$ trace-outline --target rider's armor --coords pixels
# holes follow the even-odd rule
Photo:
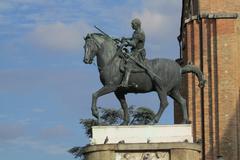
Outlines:
[[[133,55],[134,57],[139,59],[137,60],[144,61],[146,54],[144,47],[145,41],[145,34],[143,30],[139,30],[141,31],[134,31],[133,35],[132,36],[132,40],[129,41],[129,45],[133,47],[131,49],[132,53],[132,57]]]
[[[138,62],[143,63],[145,59],[146,53],[144,46],[145,42],[145,34],[143,30],[141,29],[137,30],[135,30],[132,36],[132,38],[127,39],[123,39],[124,42],[123,42],[122,46],[131,46],[131,56],[133,56]],[[131,61],[132,60],[127,60],[125,67],[125,72],[121,86],[126,87],[128,86],[128,82],[130,75],[131,71],[141,70],[143,70],[138,67],[137,68],[135,62]]]

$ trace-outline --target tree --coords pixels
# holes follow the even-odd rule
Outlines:
[[[120,125],[121,121],[123,121],[123,113],[121,109],[115,110],[117,109],[109,108],[99,108],[101,109],[100,111],[101,115],[100,116],[101,122],[99,123],[96,119],[90,118],[86,119],[82,119],[80,120],[80,124],[82,124],[85,130],[86,135],[90,138],[91,136],[92,138],[92,126],[111,125]],[[148,124],[154,120],[154,116],[155,116],[154,112],[150,109],[145,107],[140,107],[130,106],[128,109],[130,120],[130,126],[131,124],[136,125],[144,125]]]
[[[112,108],[102,108],[101,111],[102,115],[100,116],[104,123],[103,124],[105,123],[107,125],[116,125],[120,124],[121,120],[122,122],[123,116],[122,110],[117,109],[119,110],[117,110]]]
[[[140,125],[145,125],[150,123],[154,120],[155,114],[151,109],[144,107],[140,107],[135,110],[133,112],[131,124]]]
[[[76,159],[78,156],[80,159],[81,160],[85,160],[85,158],[82,152],[83,150],[83,148],[81,147],[74,147],[69,150],[67,151],[70,153],[74,155]]]
[[[90,118],[84,119],[80,119],[80,124],[84,127],[86,135],[90,138],[92,137],[92,126],[109,125],[119,125],[123,119],[123,113],[121,109],[115,110],[117,109],[109,108],[100,108],[100,113],[101,123],[99,123],[96,119]],[[151,109],[144,107],[140,107],[130,106],[128,109],[130,120],[130,126],[131,124],[136,125],[145,125],[153,121],[154,119],[155,114],[154,113]],[[76,158],[78,157],[83,160],[85,159],[83,154],[82,153],[83,148],[81,147],[74,147],[68,151],[73,154]]]
[[[86,135],[90,138],[92,137],[92,126],[98,126],[103,125],[101,126],[108,125],[119,125],[122,120],[123,114],[121,110],[117,110],[112,108],[99,108],[101,109],[100,111],[101,115],[100,116],[101,121],[99,124],[98,120],[92,118],[84,119],[80,119],[80,124],[82,124],[85,130]]]
[[[85,130],[85,134],[90,138],[92,137],[92,126],[98,126],[99,125],[97,120],[95,119],[89,118],[87,119],[80,119],[80,124],[82,124]]]

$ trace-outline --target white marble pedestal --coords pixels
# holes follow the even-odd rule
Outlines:
[[[143,125],[121,126],[94,126],[92,129],[92,144],[104,144],[104,142],[108,144],[113,144],[121,142],[130,143],[151,143],[172,142],[193,142],[192,131],[191,126],[192,125],[189,124],[185,125]]]
[[[201,147],[199,144],[193,143],[192,132],[191,125],[140,125],[138,126],[96,126],[92,128],[93,136],[90,145],[83,148],[83,154],[86,160],[200,160],[201,152]]]

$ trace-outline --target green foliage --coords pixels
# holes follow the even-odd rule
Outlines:
[[[122,120],[123,118],[123,114],[121,110],[116,110],[112,108],[102,108],[101,113],[102,113],[101,115],[101,119],[102,119],[104,124],[109,125],[115,125],[119,124]]]
[[[83,150],[83,148],[81,147],[74,147],[69,150],[67,151],[70,153],[74,155],[76,159],[78,156],[80,159],[81,160],[85,160],[85,158],[82,152]]]
[[[80,124],[82,124],[85,130],[85,132],[88,137],[92,137],[92,126],[107,125],[120,125],[123,120],[123,113],[121,109],[115,110],[117,109],[109,108],[101,108],[100,112],[101,114],[100,116],[101,120],[101,124],[99,124],[97,120],[92,118],[85,119],[81,119],[80,121]],[[153,111],[150,109],[145,107],[141,107],[137,108],[134,106],[130,106],[128,109],[130,119],[131,123],[129,124],[138,125],[144,125],[148,124],[153,121],[155,115]]]
[[[92,138],[92,126],[105,125],[119,125],[122,120],[123,115],[121,110],[117,110],[110,108],[101,108],[101,117],[100,115],[101,120],[101,124],[99,124],[97,120],[92,118],[84,119],[80,119],[80,124],[82,124],[85,130],[86,135],[90,138],[91,136]]]
[[[133,112],[131,124],[138,125],[144,125],[148,124],[154,120],[154,118],[155,114],[151,109],[143,107],[140,107],[138,108],[134,111]]]
[[[89,138],[92,137],[92,126],[98,126],[98,121],[95,119],[90,118],[88,119],[80,119],[80,124],[82,124],[85,130],[85,133]]]
[[[92,118],[84,119],[80,119],[80,124],[84,127],[86,135],[90,138],[92,137],[92,126],[107,125],[119,125],[123,120],[123,113],[121,109],[115,110],[117,109],[109,108],[101,108],[100,112],[101,124],[99,124],[97,120]],[[130,106],[128,109],[130,120],[132,125],[145,125],[153,121],[155,115],[153,111],[151,109],[144,107],[140,107]],[[86,159],[82,153],[82,147],[74,147],[68,151],[71,153],[82,160]]]

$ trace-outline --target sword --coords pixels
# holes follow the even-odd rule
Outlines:
[[[157,75],[148,67],[142,63],[138,61],[132,56],[126,53],[123,53],[123,54],[133,61],[139,66],[146,70],[150,77],[154,80],[158,79],[159,80],[161,81],[161,78]]]
[[[112,39],[108,34],[103,31],[95,25],[94,27],[103,34],[108,37]]]
[[[104,35],[111,39],[112,40],[117,43],[122,42],[118,39],[114,39],[102,30],[95,25],[94,27],[100,32]]]

